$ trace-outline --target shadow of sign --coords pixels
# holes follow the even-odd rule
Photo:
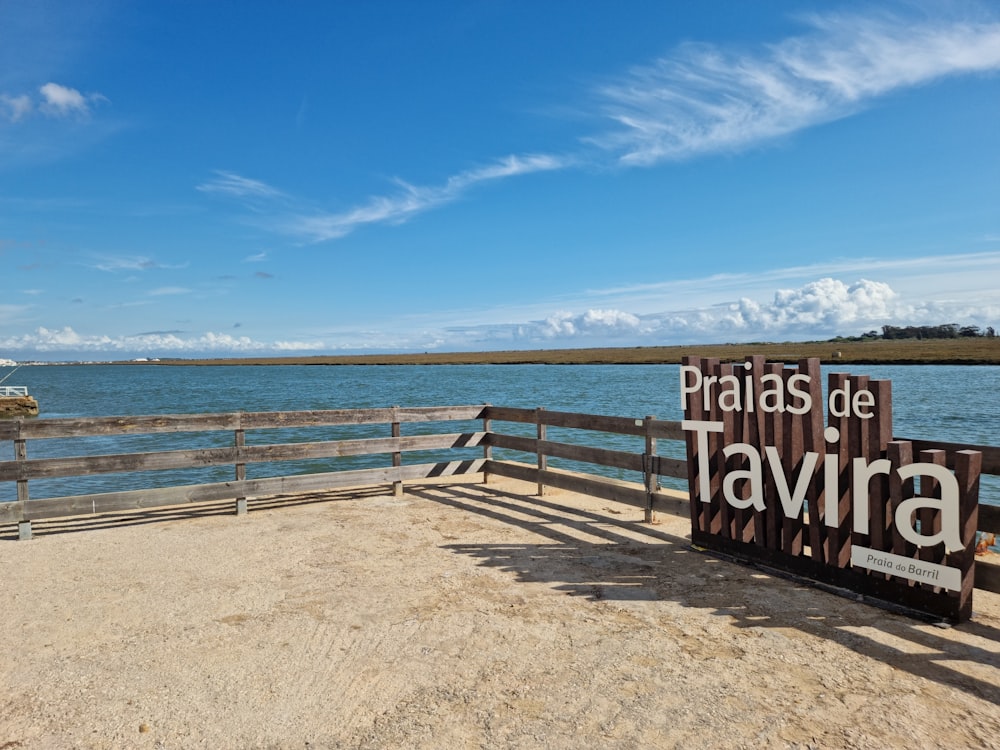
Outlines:
[[[649,606],[661,611],[650,647],[655,648],[656,637],[689,639],[691,649],[703,645],[699,634],[682,630],[669,616],[670,604],[696,609],[727,620],[736,627],[764,635],[790,629],[849,650],[920,677],[952,686],[1000,706],[1000,686],[994,678],[1000,669],[1000,629],[970,621],[945,630],[869,606],[844,606],[841,599],[809,586],[693,551],[687,538],[665,532],[647,524],[616,518],[613,509],[595,512],[560,503],[554,497],[542,498],[485,487],[470,488],[452,484],[408,488],[408,494],[527,530],[540,539],[533,543],[470,543],[457,541],[441,545],[443,549],[478,560],[478,564],[508,572],[520,583],[544,585],[568,595],[608,607]],[[705,658],[725,657],[723,653],[712,654],[708,649]],[[826,667],[817,663],[812,666],[820,673]]]

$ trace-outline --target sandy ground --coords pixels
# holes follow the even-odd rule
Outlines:
[[[10,526],[0,532],[2,583],[0,675],[0,750],[12,748],[790,748],[1000,748],[1000,595],[976,591],[974,620],[954,628],[940,628],[701,554],[687,546],[687,521],[660,513],[658,525],[641,524],[641,511],[559,491],[533,498],[533,486],[497,480],[487,486],[450,482],[409,487],[401,499],[382,489],[308,497],[286,505],[251,500],[251,514],[237,518],[221,506],[192,515],[166,511],[143,519],[115,517],[35,525],[36,539],[18,543]]]

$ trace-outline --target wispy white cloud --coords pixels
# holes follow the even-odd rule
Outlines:
[[[31,308],[27,305],[5,304],[0,304],[0,323],[5,324],[10,324],[16,321]]]
[[[191,293],[191,290],[187,288],[174,286],[167,286],[154,289],[148,292],[148,296],[171,296],[182,295]]]
[[[825,15],[807,17],[812,32],[749,52],[734,52],[716,45],[688,44],[652,64],[632,69],[628,75],[600,89],[605,114],[618,124],[617,130],[590,140],[618,155],[622,164],[642,166],[715,152],[746,148],[851,114],[875,98],[900,89],[928,83],[947,76],[1000,70],[1000,23],[903,18],[883,14]]]
[[[202,192],[219,194],[246,199],[271,199],[283,197],[283,192],[263,182],[245,177],[232,172],[217,169],[213,178],[197,186],[196,189]]]
[[[480,184],[537,172],[563,169],[569,165],[569,160],[551,155],[530,154],[508,156],[485,166],[461,172],[448,178],[441,185],[414,185],[398,178],[393,181],[397,189],[389,195],[371,197],[363,204],[341,212],[307,211],[290,196],[262,182],[229,172],[216,171],[216,177],[198,186],[198,191],[225,195],[245,200],[258,212],[266,212],[271,217],[266,223],[271,229],[310,242],[321,242],[341,238],[363,226],[377,224],[400,224],[427,210],[458,200],[471,189]],[[260,253],[244,259],[249,262],[264,259],[267,255]]]
[[[736,51],[715,45],[688,43],[653,63],[637,67],[597,90],[599,114],[615,123],[614,130],[581,139],[599,150],[558,156],[547,154],[512,155],[480,168],[459,172],[437,185],[416,185],[396,178],[396,191],[373,197],[345,211],[318,211],[295,208],[304,204],[262,182],[221,170],[197,189],[247,200],[259,211],[261,201],[283,199],[286,203],[269,211],[268,228],[311,242],[335,241],[366,225],[404,223],[421,213],[457,200],[478,184],[531,173],[606,163],[609,157],[621,165],[639,167],[712,153],[745,149],[855,113],[880,96],[949,76],[1000,70],[1000,22],[903,17],[881,13],[817,14],[804,18],[809,32],[749,51]]]
[[[478,184],[537,172],[564,169],[569,163],[566,159],[550,155],[534,154],[522,156],[511,155],[486,166],[462,172],[450,177],[441,185],[425,186],[412,185],[400,179],[395,180],[398,190],[393,195],[372,197],[367,203],[344,212],[292,216],[285,222],[283,228],[289,233],[313,242],[318,242],[340,238],[365,225],[385,223],[403,223],[418,214],[438,206],[455,201]]]
[[[3,106],[0,111],[5,112],[5,118],[11,122],[17,122],[24,119],[30,115],[35,107],[34,103],[31,97],[25,94],[14,96],[6,94],[0,94],[0,102]]]
[[[25,121],[33,115],[40,114],[51,118],[87,117],[91,114],[93,106],[97,103],[107,101],[106,97],[98,93],[83,94],[79,90],[53,82],[49,82],[39,87],[37,95],[0,93],[0,115],[11,122]]]
[[[147,256],[111,256],[105,255],[99,257],[92,263],[92,267],[105,272],[114,273],[122,271],[144,271],[158,269],[175,269],[184,268],[188,264],[167,265]]]
[[[93,267],[99,270],[107,272],[147,270],[159,267],[156,261],[144,256],[103,256],[95,262]]]

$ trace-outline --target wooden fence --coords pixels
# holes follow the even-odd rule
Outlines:
[[[684,455],[684,434],[678,421],[598,415],[484,405],[438,407],[236,413],[87,418],[17,419],[0,421],[0,443],[11,442],[14,460],[0,461],[0,483],[14,482],[17,500],[0,503],[0,524],[18,524],[20,539],[31,538],[31,521],[233,499],[237,515],[247,512],[247,497],[284,495],[338,488],[391,484],[396,494],[402,494],[403,482],[436,477],[482,473],[485,482],[491,474],[535,483],[539,495],[548,487],[564,489],[642,508],[649,522],[657,511],[688,515],[687,494],[660,487],[661,476],[687,480],[687,460],[664,454]],[[232,466],[232,480],[32,499],[29,489],[32,481],[106,474],[214,467]],[[28,441],[202,432],[231,433],[230,445],[179,450],[29,458]],[[388,427],[386,436],[248,445],[248,431],[256,438],[276,429],[344,427],[352,424]],[[322,460],[381,455],[382,466],[247,478],[247,464]],[[913,449],[977,450],[983,453],[982,473],[1000,475],[1000,448],[913,440]],[[1000,506],[979,504],[979,529],[1000,534]],[[976,586],[1000,592],[1000,576],[995,565],[977,568]],[[415,425],[437,426],[456,422],[473,430],[403,435]],[[636,473],[643,481],[622,481],[595,473],[590,466]],[[621,435],[634,442],[634,450],[598,447]],[[574,472],[548,466],[549,458],[585,465]],[[549,427],[575,437],[571,443],[549,439]],[[676,441],[672,451],[657,451],[659,440]],[[404,463],[405,455],[415,455],[420,462]],[[575,435],[599,434],[578,441]]]

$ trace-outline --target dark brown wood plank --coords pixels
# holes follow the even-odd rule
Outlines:
[[[550,441],[539,441],[538,450],[547,456],[583,462],[641,472],[643,471],[643,463],[641,454],[611,450]]]
[[[656,473],[661,476],[666,476],[683,479],[687,478],[687,463],[685,460],[662,456],[657,456],[655,464],[656,468]]]
[[[553,411],[545,409],[543,413],[545,425],[549,426],[607,432],[622,434],[644,436],[645,432],[644,420],[624,417]]]
[[[985,503],[979,503],[979,522],[978,520],[979,529],[989,533],[1000,534],[1000,506],[983,504]]]
[[[535,409],[504,407],[500,407],[491,405],[485,408],[484,413],[485,417],[495,421],[500,421],[522,423],[535,423]]]
[[[654,420],[650,422],[650,436],[659,439],[682,441],[685,440],[685,434],[680,421],[664,420]]]
[[[1000,564],[986,562],[982,560],[977,560],[975,567],[975,579],[974,584],[975,588],[1000,593]]]
[[[533,437],[519,436],[495,432],[487,436],[487,443],[493,447],[519,451],[532,454],[537,453],[537,438]]]
[[[914,451],[919,451],[931,449],[938,449],[945,450],[949,457],[949,468],[954,469],[954,454],[962,450],[970,450],[982,452],[982,474],[1000,475],[1000,447],[961,443],[956,443],[904,438],[895,438],[899,440],[908,440],[912,442]]]
[[[646,494],[642,486],[580,474],[550,470],[540,472],[540,480],[547,486],[600,498],[616,502],[620,502],[640,508],[645,508]]]
[[[515,462],[507,461],[499,461],[494,459],[486,462],[485,469],[488,473],[530,483],[537,483],[538,473],[537,467]]]

